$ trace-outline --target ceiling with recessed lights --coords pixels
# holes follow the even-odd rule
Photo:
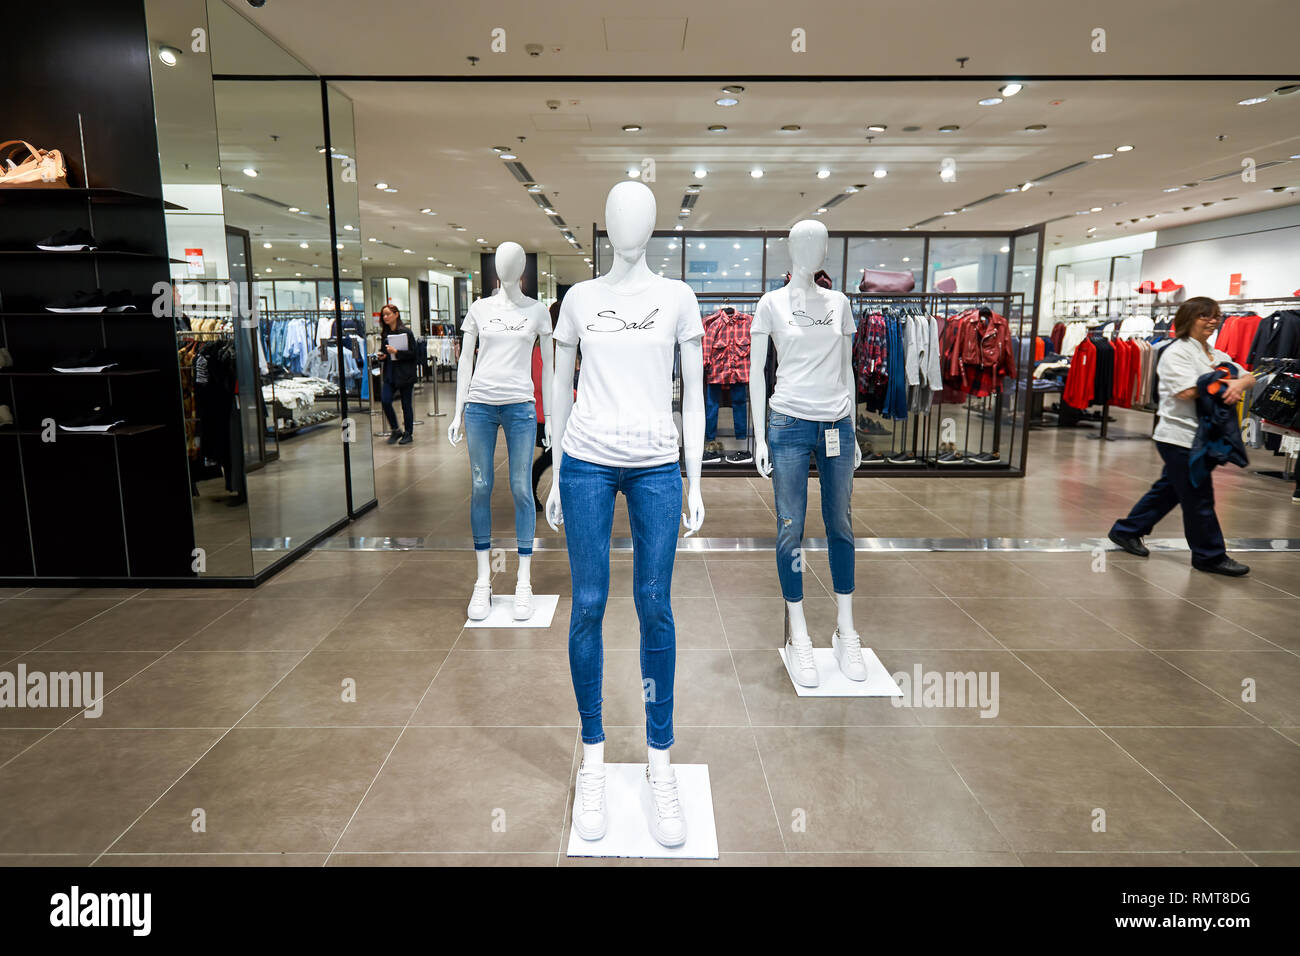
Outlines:
[[[747,83],[732,107],[716,106],[720,86],[708,83],[364,83],[336,84],[355,104],[364,229],[420,253],[426,246],[472,267],[465,254],[511,239],[535,251],[570,255],[570,269],[556,269],[564,282],[581,276],[581,260],[566,233],[589,255],[592,223],[602,220],[605,193],[616,181],[644,177],[652,162],[660,229],[785,229],[801,218],[821,218],[831,230],[1011,230],[1048,220],[1050,241],[1068,244],[1264,209],[1298,200],[1300,153],[1300,94],[1268,94],[1259,105],[1237,105],[1261,92],[1260,82],[1029,82],[997,104],[979,105],[1005,83]],[[1241,182],[1243,158],[1254,159],[1256,182]],[[390,195],[370,186],[379,180],[401,189]]]

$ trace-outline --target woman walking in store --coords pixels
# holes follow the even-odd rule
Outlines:
[[[1145,558],[1149,553],[1141,539],[1177,505],[1181,505],[1185,535],[1192,552],[1192,566],[1198,570],[1231,576],[1247,575],[1249,567],[1228,557],[1217,516],[1210,472],[1199,486],[1193,485],[1188,464],[1198,425],[1196,403],[1199,379],[1220,364],[1232,365],[1237,376],[1226,380],[1221,398],[1226,405],[1235,406],[1256,380],[1225,353],[1210,346],[1208,341],[1222,320],[1218,303],[1209,297],[1194,297],[1181,304],[1173,321],[1174,341],[1164,349],[1158,362],[1159,388],[1158,422],[1153,436],[1164,467],[1161,476],[1125,518],[1114,523],[1107,537],[1127,553]]]
[[[413,392],[417,374],[417,364],[414,337],[410,329],[402,323],[398,306],[387,304],[381,308],[381,351],[379,356],[383,363],[381,403],[391,429],[387,440],[388,444],[410,444],[413,440]],[[403,415],[403,427],[399,429],[394,404],[395,397],[400,397]]]

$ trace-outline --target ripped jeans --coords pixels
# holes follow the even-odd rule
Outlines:
[[[475,550],[490,550],[492,529],[491,506],[498,425],[504,430],[507,444],[509,480],[514,506],[518,554],[532,555],[535,534],[536,512],[532,491],[531,472],[536,431],[535,404],[531,401],[501,405],[470,402],[465,405],[464,420],[471,470],[471,495],[470,518]]]
[[[609,553],[616,494],[621,491],[626,498],[633,546],[632,591],[640,626],[640,661],[648,746],[667,750],[673,743],[673,695],[675,671],[675,626],[669,597],[682,504],[682,480],[678,461],[644,468],[623,468],[592,463],[565,454],[560,458],[559,485],[572,583],[572,604],[569,633],[569,654],[572,679],[580,717],[582,742],[592,744],[605,740],[602,720],[603,620],[610,583]]]
[[[854,540],[851,521],[851,496],[854,473],[854,431],[851,415],[836,422],[813,422],[770,411],[768,432],[778,529],[776,552],[778,574],[784,599],[789,602],[802,602],[803,535],[807,504],[810,454],[815,456],[820,484],[822,514],[826,532],[833,589],[838,594],[851,594],[854,590]],[[826,457],[826,431],[838,431],[840,454],[834,457]]]

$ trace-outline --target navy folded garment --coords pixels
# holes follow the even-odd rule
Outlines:
[[[1210,372],[1199,377],[1197,381],[1196,409],[1199,423],[1189,457],[1189,478],[1193,487],[1199,487],[1206,481],[1213,467],[1230,462],[1244,468],[1248,462],[1237,419],[1235,406],[1223,403],[1221,397],[1227,386],[1225,381],[1239,374],[1234,366],[1220,363]]]

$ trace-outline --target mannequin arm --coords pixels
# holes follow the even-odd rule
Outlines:
[[[770,459],[766,439],[766,389],[765,372],[769,337],[766,333],[754,332],[751,336],[751,377],[749,389],[755,440],[755,464],[760,475],[770,479],[771,471]]]
[[[555,347],[554,366],[549,404],[550,415],[552,422],[552,447],[558,450],[553,455],[552,472],[553,476],[552,485],[545,512],[548,525],[555,531],[564,522],[559,491],[562,453],[558,451],[573,403],[573,380],[576,362],[577,346],[556,342]]]
[[[853,444],[854,466],[855,471],[862,464],[862,452],[856,436],[856,383],[853,368],[853,337],[843,335],[843,356],[845,380],[849,383],[850,415],[850,422],[854,437],[851,439]]]
[[[551,413],[553,400],[552,396],[554,361],[554,347],[552,335],[541,335],[539,342],[542,364],[542,376],[541,387],[542,411],[545,424],[543,444],[545,448],[552,448],[552,417]]]
[[[476,332],[466,332],[464,336],[464,346],[459,360],[457,372],[456,403],[453,417],[448,427],[448,439],[453,446],[459,444],[462,436],[462,428],[463,414],[473,373],[476,350]]]
[[[685,469],[688,483],[687,496],[687,511],[682,517],[687,529],[686,537],[700,530],[705,514],[700,485],[705,426],[703,357],[702,340],[698,338],[680,344],[682,379],[682,410]]]

